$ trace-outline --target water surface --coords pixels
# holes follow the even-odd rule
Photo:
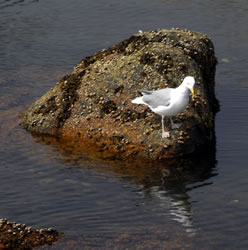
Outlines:
[[[53,227],[66,233],[64,239],[48,248],[54,249],[97,248],[157,248],[216,249],[247,249],[248,245],[247,232],[248,228],[247,167],[248,135],[247,101],[248,95],[248,62],[247,58],[248,44],[248,8],[245,0],[215,1],[148,0],[107,1],[21,0],[0,1],[0,167],[0,216],[36,227]],[[140,30],[148,31],[154,29],[173,27],[185,28],[208,34],[214,43],[219,62],[216,74],[216,93],[221,105],[221,109],[216,118],[216,146],[202,158],[191,161],[181,175],[176,174],[166,179],[167,172],[160,166],[145,166],[141,169],[128,170],[121,164],[114,165],[91,160],[86,155],[80,156],[74,155],[56,144],[51,144],[39,138],[35,138],[18,126],[18,117],[20,112],[49,89],[64,75],[72,71],[73,67],[84,57],[91,55],[98,50],[112,46]],[[175,163],[175,168],[180,167],[182,163]]]

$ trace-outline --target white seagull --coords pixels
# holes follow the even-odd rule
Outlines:
[[[164,130],[164,117],[169,117],[171,122],[172,129],[179,128],[181,124],[175,124],[171,117],[176,115],[184,111],[187,106],[189,101],[190,90],[193,96],[194,94],[194,88],[195,80],[193,76],[188,76],[184,78],[182,83],[179,87],[175,88],[167,88],[155,91],[139,90],[137,91],[143,96],[133,99],[132,103],[138,104],[142,104],[146,105],[154,112],[162,117],[161,122],[162,120],[162,138],[169,137],[169,132]]]

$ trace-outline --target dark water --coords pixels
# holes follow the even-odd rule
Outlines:
[[[247,233],[248,229],[248,166],[248,115],[248,70],[248,7],[246,0],[193,1],[167,0],[108,1],[73,0],[69,1],[59,0],[0,0],[0,206],[0,216],[36,227],[53,227],[66,233],[64,239],[50,248],[55,249],[111,248],[122,249],[126,248],[165,249],[177,248],[196,249],[248,249]],[[172,27],[186,28],[204,33],[210,36],[215,45],[216,55],[219,60],[216,75],[216,92],[221,104],[221,110],[216,117],[216,153],[214,148],[202,158],[189,163],[188,170],[182,175],[167,179],[164,170],[158,166],[146,166],[142,170],[128,170],[120,164],[114,166],[88,159],[87,154],[81,157],[73,155],[54,144],[50,145],[33,137],[18,126],[18,114],[29,104],[46,92],[62,76],[72,71],[73,67],[84,57],[127,38],[139,30],[148,30]]]

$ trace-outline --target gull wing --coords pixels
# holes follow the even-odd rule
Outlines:
[[[171,95],[172,89],[170,88],[165,88],[167,89],[163,89],[155,91],[150,91],[146,94],[147,93],[143,92],[144,94],[142,100],[153,109],[158,107],[159,106],[168,106],[170,105]]]

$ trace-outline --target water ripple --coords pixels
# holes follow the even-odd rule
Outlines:
[[[248,95],[247,72],[247,26],[248,18],[246,1],[201,1],[193,0],[186,4],[181,1],[89,1],[64,1],[0,0],[0,160],[1,164],[0,171],[1,180],[0,191],[0,216],[36,227],[52,226],[66,234],[64,239],[51,247],[55,249],[75,249],[82,245],[89,248],[122,249],[130,248],[167,249],[184,247],[190,249],[246,249],[248,245],[246,212],[248,204],[247,193],[247,151],[248,147],[247,128],[247,99]],[[174,26],[196,30],[211,36],[220,62],[217,69],[216,85],[217,95],[221,102],[221,111],[216,118],[217,154],[207,154],[183,165],[184,172],[174,171],[181,165],[177,161],[170,171],[161,166],[143,166],[139,169],[128,168],[122,164],[111,164],[99,162],[87,158],[87,154],[79,156],[60,148],[59,143],[51,143],[33,137],[18,126],[18,114],[29,104],[44,93],[85,56],[89,56],[96,51],[110,46],[136,33],[139,29],[146,30],[161,28],[170,28]],[[214,145],[206,151],[215,151]]]

